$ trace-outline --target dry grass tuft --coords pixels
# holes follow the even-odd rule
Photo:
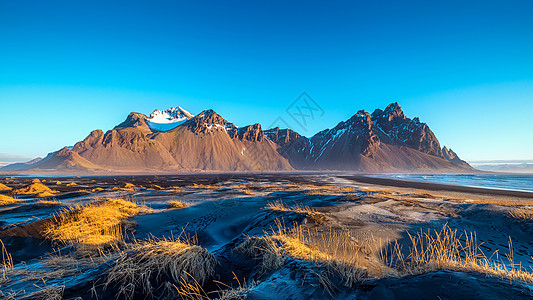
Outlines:
[[[49,207],[62,205],[62,204],[59,200],[55,199],[50,199],[46,200],[39,200],[38,203],[39,204],[43,206]]]
[[[245,195],[255,195],[255,194],[251,189],[247,188],[243,188],[242,191]]]
[[[118,296],[122,296],[128,299],[132,299],[136,293],[152,296],[157,292],[171,292],[167,289],[175,285],[179,286],[192,283],[189,277],[194,279],[199,285],[203,285],[214,273],[214,269],[217,262],[214,256],[205,249],[188,241],[161,239],[163,240],[154,240],[139,241],[132,246],[132,250],[122,255],[109,271],[106,286],[113,285],[118,285]]]
[[[521,208],[517,208],[509,212],[509,214],[512,218],[520,220],[533,220],[533,207],[519,207]]]
[[[0,184],[0,191],[7,191],[12,189],[12,188],[5,185],[1,183]]]
[[[62,185],[62,182],[61,181],[57,181],[56,180],[55,185]]]
[[[13,269],[13,262],[12,257],[9,253],[5,247],[4,243],[0,240],[1,251],[2,257],[1,271],[2,273],[0,279],[0,286],[5,283],[9,281],[9,278],[7,277],[7,273],[11,270]]]
[[[0,194],[0,206],[9,205],[17,203],[21,202],[18,199],[10,197],[10,196]]]
[[[188,207],[189,205],[185,203],[180,201],[174,200],[169,202],[169,207],[168,205],[167,209],[182,209]]]
[[[288,212],[292,212],[306,215],[308,219],[315,223],[317,225],[323,224],[325,220],[325,216],[317,211],[307,206],[296,205],[292,207],[285,206],[285,204],[278,200],[274,202],[268,203],[265,209],[276,211]]]
[[[57,191],[52,190],[43,184],[39,182],[35,182],[31,184],[26,186],[12,191],[11,193],[14,195],[33,195],[43,193],[48,193],[52,194],[57,193],[59,192]]]
[[[262,270],[266,271],[279,268],[283,265],[286,255],[297,259],[313,261],[324,265],[341,278],[345,286],[351,286],[367,277],[367,270],[362,267],[359,254],[364,247],[346,231],[339,232],[331,229],[327,231],[320,231],[317,229],[311,229],[295,224],[294,228],[288,229],[278,220],[276,220],[277,230],[272,234],[261,237],[250,237],[235,249],[249,256],[262,258]]]
[[[194,183],[194,184],[188,186],[188,188],[202,189],[213,190],[218,190],[219,188],[219,186],[211,185],[198,184]]]
[[[62,300],[63,298],[64,291],[65,287],[63,286],[56,285],[52,285],[43,288],[40,290],[33,293],[27,295],[25,298],[32,299],[53,300]]]
[[[66,184],[66,186],[74,186],[78,185],[74,182],[69,182],[71,183]]]
[[[306,185],[301,185],[301,188],[308,189],[307,194],[310,195],[335,195],[349,193],[356,193],[360,191],[359,189],[352,187],[339,186],[331,185],[322,185],[308,184],[304,184]]]
[[[55,217],[54,221],[49,223],[44,231],[44,235],[48,238],[62,243],[83,246],[96,247],[112,245],[117,243],[121,243],[123,237],[122,230],[135,225],[131,222],[127,222],[126,219],[146,210],[135,203],[119,199],[109,199],[104,201],[96,202],[83,206],[74,206],[63,210],[60,214]]]
[[[103,188],[97,187],[99,188],[95,188],[90,191],[93,193],[95,193],[100,192],[106,190]]]
[[[495,261],[485,256],[478,244],[476,234],[471,232],[465,232],[461,234],[446,225],[441,230],[430,233],[419,232],[415,235],[409,235],[411,244],[407,255],[405,256],[400,246],[396,242],[392,247],[392,259],[383,259],[388,265],[398,270],[398,275],[414,275],[443,270],[452,270],[466,272],[478,272],[492,276],[514,280],[520,280],[529,283],[533,283],[533,274],[515,265],[512,256],[512,241],[509,242],[509,249],[508,262],[499,261],[497,257]]]

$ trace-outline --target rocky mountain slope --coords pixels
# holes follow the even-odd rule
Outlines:
[[[331,129],[325,129],[309,139],[289,129],[276,128],[263,131],[260,124],[237,127],[212,110],[206,110],[195,116],[180,107],[162,111],[156,110],[149,116],[133,112],[129,114],[125,121],[105,133],[101,130],[95,130],[71,148],[65,148],[50,154],[46,158],[30,163],[5,166],[4,170],[19,170],[73,172],[182,172],[208,170],[221,171],[325,170],[398,171],[439,171],[474,170],[450,149],[442,148],[432,131],[417,118],[407,119],[398,103],[392,103],[384,111],[377,109],[371,114],[362,110]]]
[[[309,139],[289,130],[271,129],[266,132],[267,136],[277,143],[280,147],[279,151],[296,169],[325,170],[399,171],[434,171],[473,170],[467,163],[461,160],[452,150],[445,147],[441,149],[440,144],[434,134],[425,123],[421,123],[419,118],[410,119],[405,116],[400,106],[396,103],[392,103],[384,110],[377,109],[371,114],[364,111],[359,111],[349,119],[340,123],[332,129],[323,130]]]

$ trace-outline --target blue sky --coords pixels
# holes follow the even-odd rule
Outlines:
[[[289,126],[308,136],[348,118],[360,109],[371,111],[397,101],[409,117],[418,116],[431,127],[442,144],[451,147],[463,158],[469,160],[514,159],[533,159],[533,1],[369,1],[299,2],[277,1],[95,1],[0,1],[0,160],[18,160],[40,156],[82,139],[93,129],[109,130],[133,111],[149,114],[156,108],[162,109],[179,105],[195,114],[210,107],[238,126],[259,122],[266,128],[278,117],[291,121],[285,109],[305,90],[324,109],[324,115],[316,118],[304,128],[293,122]]]

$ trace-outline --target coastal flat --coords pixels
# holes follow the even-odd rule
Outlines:
[[[84,299],[124,297],[122,283],[109,280],[113,271],[127,257],[151,241],[189,239],[213,255],[217,262],[202,287],[205,297],[216,298],[228,292],[252,299],[286,298],[291,299],[325,298],[436,299],[468,298],[473,299],[531,298],[533,294],[529,287],[533,248],[529,238],[533,232],[532,221],[516,218],[514,213],[533,205],[533,194],[529,193],[394,180],[340,173],[279,173],[263,174],[216,174],[76,177],[7,177],[0,182],[13,189],[0,192],[5,196],[38,183],[50,189],[52,195],[40,198],[35,194],[14,196],[18,202],[0,207],[0,238],[12,259],[12,265],[4,268],[0,289],[2,295],[29,299],[44,295],[61,294],[65,299],[80,297]],[[133,203],[138,208],[121,223],[120,242],[93,252],[79,239],[75,242],[61,241],[45,232],[61,213],[74,213],[90,203],[101,203],[107,199],[120,199]],[[408,272],[387,262],[395,258],[393,248],[400,247],[407,256],[416,233],[449,233],[456,230],[458,242],[464,243],[475,233],[477,250],[494,264],[499,263],[507,267],[507,272],[496,273],[493,269],[449,265],[412,269]],[[265,268],[265,256],[250,255],[264,248],[246,248],[246,244],[270,237],[277,241],[276,247],[287,246],[279,255],[280,264],[272,268]],[[183,296],[182,284],[163,271],[162,276],[151,278],[153,297]],[[286,243],[293,227],[309,233],[307,252],[294,252]],[[351,258],[336,256],[311,237],[329,237],[327,246],[334,248],[338,241],[353,241]],[[341,262],[352,264],[349,274],[358,274],[358,278],[348,282],[337,266]],[[137,287],[131,298],[142,299],[150,295],[141,287]],[[168,290],[162,288],[167,282],[176,287]],[[520,271],[521,277],[511,275]]]

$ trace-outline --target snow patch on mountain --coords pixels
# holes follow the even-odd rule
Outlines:
[[[168,131],[173,129],[187,121],[195,116],[189,112],[178,106],[179,107],[174,107],[164,110],[154,110],[146,120],[147,125],[154,131]]]

